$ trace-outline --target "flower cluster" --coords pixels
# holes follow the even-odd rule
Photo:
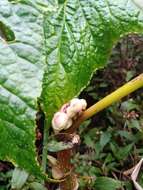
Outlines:
[[[73,98],[75,99],[73,99],[68,103],[64,104],[59,111],[55,113],[53,118],[52,121],[52,126],[56,134],[57,133],[61,131],[61,130],[65,130],[71,127],[73,123],[74,120],[82,114],[82,113],[86,108],[87,104],[85,100],[83,99]]]

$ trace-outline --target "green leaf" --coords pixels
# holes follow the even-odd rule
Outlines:
[[[124,187],[123,186],[122,182],[121,182],[117,180],[111,179],[113,178],[103,177],[98,177],[96,180],[94,185],[95,189],[100,190],[115,190],[118,188]]]
[[[126,146],[122,147],[117,146],[116,144],[110,143],[111,149],[115,157],[120,161],[121,161],[126,158],[129,154],[133,146],[133,143],[130,144]]]
[[[133,142],[136,140],[135,134],[132,134],[131,132],[120,130],[118,130],[117,133],[119,135],[122,137],[124,137],[124,138]]]
[[[47,65],[47,69],[44,76],[44,79],[42,95],[44,107],[45,111],[49,117],[60,108],[60,106],[75,96],[77,96],[87,84],[92,76],[93,72],[106,65],[113,47],[121,37],[130,33],[138,32],[143,33],[143,11],[134,1],[130,0],[67,0],[63,3],[58,5],[55,2],[55,11],[49,11],[45,16],[45,34],[46,40],[45,40],[47,59],[46,57]]]
[[[121,104],[121,108],[124,112],[125,111],[129,112],[136,109],[137,111],[139,109],[138,106],[139,108],[138,103],[137,105],[133,99],[130,99],[126,101]]]
[[[136,128],[137,130],[142,131],[139,121],[135,119],[131,119],[131,120],[127,122],[127,125],[131,128]]]
[[[30,189],[33,190],[46,190],[48,189],[41,184],[37,182],[33,182],[29,184]]]
[[[48,151],[52,152],[56,152],[64,150],[73,148],[73,144],[69,142],[69,143],[60,142],[54,141],[52,141],[47,144],[48,150]]]
[[[23,170],[19,169],[20,168],[15,168],[13,172],[12,179],[11,183],[12,189],[21,189],[26,182],[28,178],[29,174]]]
[[[110,132],[106,131],[108,132],[103,132],[100,138],[100,144],[103,149],[105,145],[110,141],[111,137],[111,136]]]
[[[39,97],[42,89],[42,79],[44,71],[43,38],[44,40],[43,27],[43,22],[42,13],[31,5],[18,3],[13,4],[7,0],[2,0],[0,3],[0,69],[0,159],[11,161],[15,165],[25,169],[30,173],[41,177],[41,172],[36,159],[35,136],[35,120],[37,109],[37,97]]]
[[[36,158],[35,137],[35,117],[37,110],[37,98],[41,96],[41,104],[46,114],[50,119],[63,103],[78,95],[87,84],[92,76],[93,72],[104,66],[108,59],[113,47],[120,38],[125,35],[132,32],[143,32],[143,13],[141,7],[137,5],[131,0],[67,0],[63,1],[51,0],[1,0],[0,3],[0,91],[0,159],[10,161],[17,166],[23,168],[31,174],[42,177]]]

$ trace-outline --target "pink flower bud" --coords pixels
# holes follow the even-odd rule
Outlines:
[[[86,109],[87,104],[85,100],[83,99],[74,98],[74,100],[73,98],[70,102],[70,105],[67,109],[67,115],[72,118],[73,118],[78,114],[79,116],[82,112],[82,111]]]
[[[56,114],[55,112],[53,119],[52,118],[52,123],[53,129],[56,131],[54,132],[58,132],[64,129],[68,129],[72,124],[72,120],[70,119],[66,113],[62,112],[57,112]]]
[[[81,100],[77,98],[73,98],[75,99],[72,99],[70,103],[70,107],[77,113],[77,112],[81,111],[82,107],[82,105],[80,101]]]
[[[61,108],[59,112],[55,113],[55,114],[52,120],[52,124],[54,131],[58,133],[59,131],[68,129],[68,128],[72,126],[72,122],[74,122],[71,120],[75,120],[86,108],[87,104],[85,100],[83,99],[73,98],[75,99],[73,99],[68,103],[64,104]]]
[[[67,115],[68,114],[66,114],[63,112],[59,112],[55,113],[53,118],[52,121],[52,125],[54,130],[59,131],[60,131],[65,128],[68,122],[68,118],[69,119]]]
[[[67,109],[68,108],[70,104],[68,103],[65,104],[61,107],[60,112],[62,112],[66,113]]]

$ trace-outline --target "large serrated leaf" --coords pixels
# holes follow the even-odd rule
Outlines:
[[[51,12],[49,11],[45,17],[45,34],[46,40],[47,68],[44,78],[42,98],[44,102],[44,108],[48,115],[52,116],[53,112],[57,111],[61,105],[80,93],[82,89],[86,86],[94,71],[104,66],[110,55],[112,48],[121,37],[133,32],[143,32],[143,12],[139,6],[133,0],[67,0],[60,3],[56,10]]]
[[[36,176],[42,175],[36,160],[35,137],[35,117],[37,106],[37,98],[40,97],[45,113],[51,118],[54,112],[58,110],[61,105],[70,99],[79,94],[82,89],[86,86],[95,70],[104,66],[114,45],[122,36],[132,32],[143,32],[143,13],[140,5],[136,2],[129,0],[67,0],[61,1],[53,0],[0,0],[0,159],[12,161],[16,165],[25,169]]]
[[[0,27],[1,34],[0,43],[0,159],[8,160],[22,168],[38,176],[41,176],[41,172],[37,162],[35,144],[35,121],[36,107],[37,97],[39,97],[41,92],[42,76],[43,78],[44,66],[43,45],[43,25],[42,27],[43,20],[42,15],[33,7],[29,5],[25,4],[13,4],[6,0],[2,0],[0,3],[0,22],[2,27]],[[11,37],[7,38],[8,34]]]

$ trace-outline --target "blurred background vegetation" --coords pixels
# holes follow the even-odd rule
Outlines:
[[[81,178],[81,189],[86,189],[90,190],[93,189],[102,190],[123,189],[132,190],[133,188],[132,183],[130,183],[130,175],[128,170],[135,166],[142,156],[143,154],[143,89],[141,89],[132,94],[111,106],[105,110],[99,113],[90,120],[85,122],[83,126],[80,127],[81,142],[82,142],[81,146],[74,160],[76,164],[76,170]],[[143,37],[135,35],[128,36],[120,41],[114,49],[110,60],[107,67],[97,72],[94,76],[90,84],[81,95],[82,98],[85,98],[90,106],[134,77],[143,72]],[[110,177],[115,180],[117,179],[125,182],[125,186],[118,188],[120,185],[111,179],[103,178],[98,178],[102,176]],[[139,180],[141,185],[143,186],[143,174]],[[91,183],[97,179],[95,183]]]
[[[80,180],[80,190],[114,190],[118,189],[123,190],[134,190],[130,177],[130,169],[135,166],[143,155],[143,89],[141,89],[136,92],[123,99],[123,100],[111,106],[84,123],[80,128],[79,131],[81,138],[81,144],[78,148],[75,157],[72,161],[75,165],[76,172]],[[143,36],[131,35],[121,40],[112,51],[112,55],[107,67],[97,72],[93,77],[91,82],[85,90],[81,93],[80,97],[86,99],[88,103],[88,106],[90,106],[134,77],[143,72]],[[10,183],[13,167],[10,163],[4,162],[0,162],[0,190],[6,190],[10,189]],[[140,171],[140,176],[138,180],[143,187],[143,175]],[[52,185],[50,190],[55,189]],[[111,67],[108,67],[109,63]]]

